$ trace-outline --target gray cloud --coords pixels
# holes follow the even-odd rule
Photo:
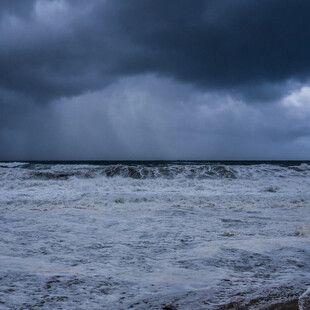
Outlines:
[[[310,96],[310,89],[289,96],[283,101],[275,102],[268,105],[249,105],[226,94],[204,92],[168,79],[159,78],[153,75],[143,75],[121,79],[102,90],[70,98],[64,98],[44,106],[29,105],[29,109],[17,119],[10,119],[11,126],[0,129],[0,141],[2,148],[2,159],[144,159],[302,159],[307,158],[310,150],[310,109],[307,103]]]
[[[86,159],[203,158],[305,158],[309,152],[309,110],[306,104],[294,105],[294,101],[308,102],[309,95],[297,96],[310,78],[310,43],[310,2],[305,0],[271,0],[235,1],[195,0],[166,1],[134,0],[129,1],[115,0],[43,0],[17,1],[12,0],[0,2],[0,159],[46,159]],[[290,95],[298,97],[289,103]]]
[[[221,1],[205,0],[190,1],[186,0],[178,1],[178,5],[172,0],[164,1],[134,0],[125,2],[120,0],[106,1],[51,1],[1,1],[0,8],[2,13],[0,66],[2,70],[0,80],[2,87],[27,94],[42,101],[65,96],[69,96],[104,87],[122,76],[146,73],[155,73],[193,84],[201,88],[234,90],[245,95],[250,87],[250,98],[257,96],[261,99],[273,98],[284,90],[278,84],[290,80],[304,81],[309,78],[310,61],[308,56],[310,52],[309,35],[310,37],[309,1],[303,0],[292,1],[288,0]],[[271,86],[278,83],[277,89]]]

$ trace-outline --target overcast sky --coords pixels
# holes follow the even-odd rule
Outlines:
[[[0,5],[0,160],[123,159],[310,159],[310,0],[64,0],[1,0]]]

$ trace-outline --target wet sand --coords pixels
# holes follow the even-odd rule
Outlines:
[[[285,303],[281,303],[264,309],[262,310],[299,310],[298,304],[298,300],[296,300],[289,302]]]
[[[261,310],[299,310],[298,303],[298,299],[294,299],[286,302],[277,303],[270,306],[265,307],[261,306],[256,306],[258,307],[254,309]],[[235,303],[231,303],[226,305],[219,307],[221,308],[216,308],[216,310],[244,310],[253,309],[254,305],[242,305]]]

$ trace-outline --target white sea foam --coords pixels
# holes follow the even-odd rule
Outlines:
[[[308,230],[310,219],[310,170],[308,165],[299,165],[287,167],[276,165],[227,166],[222,164],[212,167],[202,167],[194,164],[153,166],[139,165],[135,166],[116,164],[110,166],[84,165],[26,164],[0,168],[0,303],[7,309],[21,308],[72,309],[160,309],[165,305],[171,304],[183,309],[215,309],[223,304],[234,303],[253,309],[283,301],[300,296],[310,284],[310,250]]]
[[[25,167],[23,166],[27,165],[27,163],[21,162],[0,162],[0,167],[5,168],[10,168]]]
[[[306,310],[310,309],[310,289],[309,287],[307,291],[306,291],[300,296],[299,301],[299,310]]]

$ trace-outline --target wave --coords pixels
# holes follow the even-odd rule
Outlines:
[[[81,178],[94,178],[100,176],[109,177],[118,177],[136,179],[155,179],[159,178],[172,179],[178,178],[199,179],[210,179],[223,178],[234,179],[238,177],[238,171],[232,167],[219,165],[212,166],[206,165],[201,166],[189,165],[184,166],[176,165],[151,166],[139,165],[125,165],[120,164],[116,165],[100,166],[96,167],[90,166],[81,168],[75,166],[70,169],[66,168],[65,170],[59,169],[59,167],[52,167],[49,169],[38,169],[31,172],[32,177],[40,179],[67,179],[74,176]]]
[[[263,164],[250,165],[246,164],[242,165],[220,164],[175,163],[155,164],[131,164],[125,163],[100,165],[88,164],[60,164],[13,162],[0,163],[0,168],[15,169],[26,171],[25,177],[30,178],[46,180],[65,180],[72,177],[85,178],[94,178],[102,176],[109,178],[114,177],[118,177],[136,179],[155,179],[159,178],[172,179],[182,178],[191,179],[255,179],[275,177],[279,178],[296,177],[310,177],[310,165],[305,163],[297,165],[285,165]]]
[[[0,162],[0,168],[25,168],[29,166],[31,164],[24,162]]]
[[[102,176],[109,178],[118,177],[136,179],[155,179],[159,178],[172,179],[184,178],[189,179],[255,179],[275,177],[277,178],[298,177],[310,177],[310,166],[306,164],[298,166],[292,166],[286,167],[266,165],[255,165],[249,166],[241,165],[237,166],[229,165],[178,165],[174,164],[154,165],[148,165],[140,164],[136,165],[120,164],[99,166],[89,165],[38,165],[25,167],[30,171],[30,177],[38,179],[55,180],[65,180],[72,177],[85,178],[94,178]]]

